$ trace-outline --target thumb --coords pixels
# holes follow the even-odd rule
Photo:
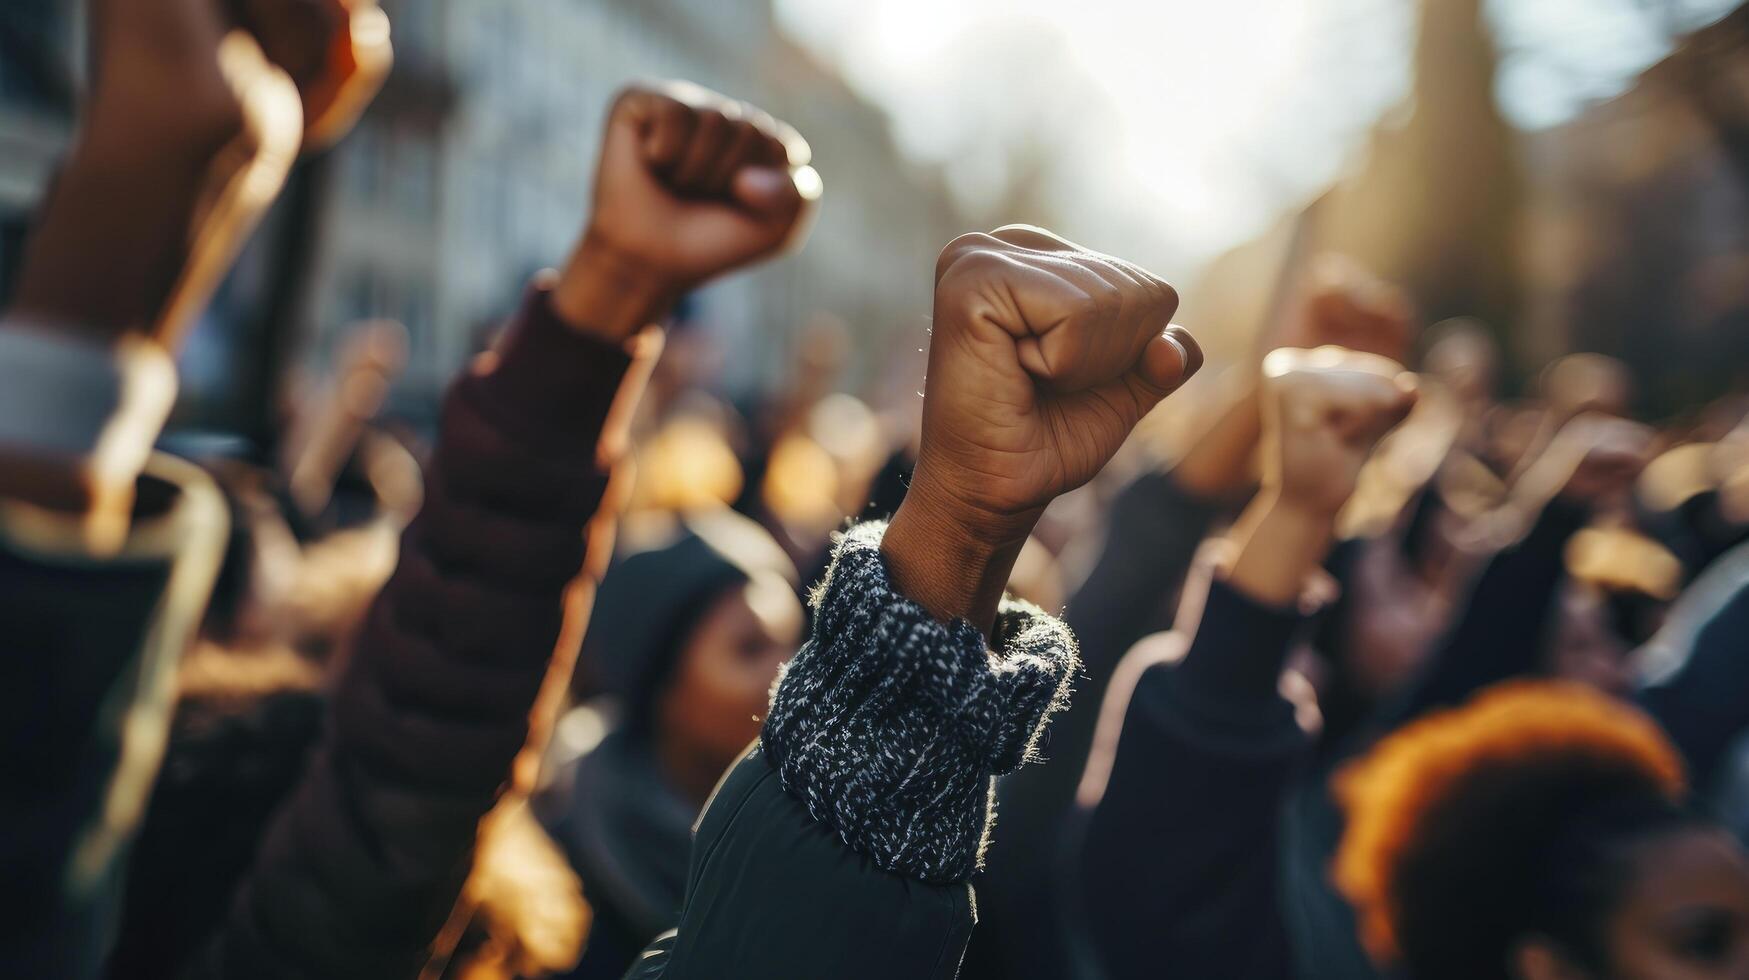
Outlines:
[[[746,209],[759,215],[776,217],[796,211],[809,201],[818,197],[820,180],[811,167],[798,168],[794,173],[785,168],[764,166],[747,166],[740,169],[733,177],[730,189],[733,199]]]
[[[1136,418],[1128,421],[1133,424],[1197,372],[1203,364],[1203,353],[1188,331],[1177,325],[1171,325],[1159,335],[1149,340],[1132,369],[1114,383],[1127,389],[1138,411]]]
[[[1133,370],[1139,382],[1159,392],[1156,401],[1178,388],[1201,368],[1204,357],[1199,345],[1184,327],[1173,324],[1146,344]]]

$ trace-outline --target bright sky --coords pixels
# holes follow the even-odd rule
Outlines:
[[[975,209],[990,207],[1021,161],[1037,156],[1050,164],[1042,193],[1060,232],[1179,272],[1244,239],[1327,184],[1356,153],[1365,132],[1381,114],[1401,104],[1408,88],[1414,0],[775,0],[781,25],[840,69],[854,86],[889,110],[901,148],[914,158],[942,165],[956,194]],[[1668,49],[1659,24],[1648,22],[1646,0],[1487,0],[1504,52],[1497,92],[1509,119],[1525,128],[1555,124],[1616,91]],[[1693,26],[1728,9],[1729,0],[1663,0],[1680,26]]]

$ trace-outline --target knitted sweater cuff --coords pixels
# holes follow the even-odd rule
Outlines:
[[[931,882],[963,882],[979,869],[993,820],[993,779],[1033,759],[1035,742],[1047,717],[1066,705],[1069,683],[1079,663],[1074,638],[1066,625],[1029,603],[1005,599],[993,631],[998,649],[991,651],[980,631],[962,619],[945,625],[895,589],[879,552],[886,524],[869,521],[844,533],[823,579],[810,597],[815,613],[812,637],[778,677],[760,742],[784,789],[804,803],[815,819],[833,828],[844,842],[883,869]]]

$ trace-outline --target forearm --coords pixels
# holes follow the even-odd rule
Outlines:
[[[920,463],[911,489],[883,536],[880,551],[898,591],[914,600],[942,623],[964,620],[988,636],[1014,564],[1038,515],[1033,514],[974,521],[935,490],[925,463]]]
[[[308,777],[276,819],[215,958],[220,974],[237,975],[276,961],[327,976],[379,976],[402,970],[428,945],[457,896],[479,821],[511,778],[512,762],[530,737],[530,711],[554,672],[568,672],[586,610],[587,590],[571,588],[580,569],[595,567],[587,548],[608,482],[616,441],[608,420],[616,400],[634,398],[642,377],[626,354],[569,330],[552,312],[545,293],[534,292],[491,369],[462,378],[446,400],[440,442],[428,476],[425,509],[405,533],[401,563],[369,614],[335,695],[334,726]],[[377,859],[345,865],[364,846],[379,850]],[[293,947],[283,943],[291,934],[307,938]]]
[[[1177,463],[1174,469],[1175,477],[1185,489],[1206,499],[1217,500],[1232,494],[1253,483],[1256,478],[1254,460],[1262,429],[1262,420],[1257,385],[1248,372],[1243,381],[1231,385],[1225,393],[1226,405],[1209,428]]]
[[[787,791],[808,803],[811,812],[885,869],[930,881],[964,881],[977,868],[989,822],[988,797],[992,778],[1030,762],[1036,737],[1046,718],[1064,704],[1076,662],[1073,638],[1064,625],[1023,602],[1005,605],[989,639],[961,616],[947,623],[905,591],[891,569],[880,523],[866,523],[845,534],[816,598],[813,638],[787,667],[775,690],[760,742]],[[893,826],[910,826],[929,846],[904,845],[889,834]],[[840,774],[859,772],[847,785]]]
[[[1276,685],[1303,618],[1296,609],[1263,606],[1218,579],[1213,585],[1194,641],[1180,661],[1126,664],[1124,673],[1136,678],[1133,691],[1113,687],[1106,716],[1122,722],[1109,755],[1095,752],[1082,790],[1083,806],[1091,806],[1075,854],[1083,925],[1102,965],[1115,977],[1145,976],[1161,962],[1174,962],[1190,973],[1266,975],[1281,957],[1274,868],[1276,820],[1288,776],[1309,743]]]
[[[1433,708],[1457,704],[1482,687],[1511,677],[1535,671],[1550,630],[1555,598],[1565,575],[1565,545],[1589,517],[1587,509],[1558,499],[1550,502],[1522,540],[1491,557],[1451,626],[1430,652],[1424,670],[1404,697],[1378,721],[1381,726],[1395,727]]]

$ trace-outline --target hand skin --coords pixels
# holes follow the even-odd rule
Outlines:
[[[558,314],[576,329],[610,342],[621,342],[662,317],[680,294],[717,275],[770,257],[800,243],[821,188],[806,142],[791,128],[759,110],[688,83],[672,82],[655,87],[631,87],[617,96],[606,123],[589,224],[562,271],[551,299]]]
[[[990,234],[963,235],[948,245],[937,262],[935,305],[919,459],[912,486],[888,530],[881,550],[897,587],[944,622],[962,617],[988,634],[1015,558],[1043,509],[1057,496],[1089,481],[1115,452],[1138,420],[1200,367],[1203,355],[1186,330],[1168,324],[1178,299],[1169,285],[1132,264],[1081,248],[1040,229],[1009,225]]]
[[[1241,543],[1239,555],[1228,575],[1228,583],[1258,602],[1280,607],[1292,606],[1328,550],[1336,518],[1355,488],[1362,466],[1380,439],[1407,416],[1417,399],[1416,380],[1397,363],[1380,356],[1327,346],[1312,350],[1280,348],[1265,358],[1259,392],[1263,415],[1263,488],[1238,523],[1234,538]]]
[[[1262,337],[1260,359],[1274,349],[1336,346],[1401,362],[1414,338],[1413,308],[1405,294],[1394,286],[1375,277],[1351,261],[1335,256],[1324,256],[1315,267],[1313,287],[1302,308],[1285,329]],[[1253,464],[1263,421],[1253,374],[1247,369],[1240,384],[1229,393],[1227,406],[1173,469],[1175,478],[1184,489],[1207,499],[1219,499],[1245,489],[1253,479]]]
[[[301,122],[296,90],[282,72],[266,62],[255,39],[229,26],[213,0],[106,0],[91,10],[94,83],[73,148],[51,187],[27,250],[8,320],[83,336],[93,342],[93,358],[129,346],[155,349],[164,363],[218,282],[247,234],[275,196],[295,153]],[[129,436],[102,459],[93,433],[91,447],[48,452],[31,445],[5,447],[0,460],[0,496],[76,518],[96,552],[116,547],[125,533],[143,447]],[[149,443],[158,421],[135,416],[141,437]],[[174,388],[173,371],[151,381]]]

